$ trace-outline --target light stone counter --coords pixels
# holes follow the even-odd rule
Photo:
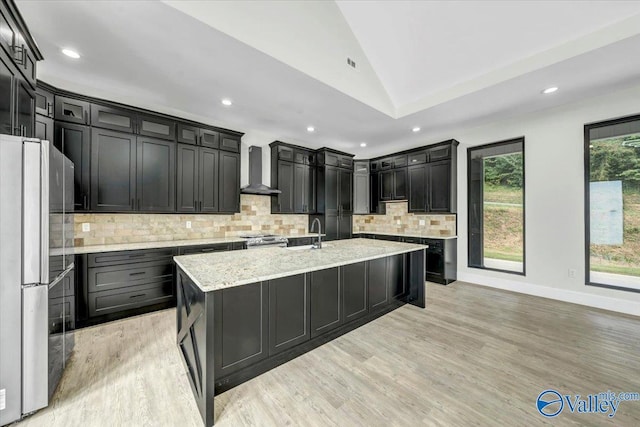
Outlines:
[[[68,253],[77,255],[81,254],[107,252],[137,250],[164,248],[218,244],[241,242],[245,242],[246,238],[234,237],[232,238],[218,238],[202,239],[180,240],[167,241],[145,242],[110,244],[87,246],[81,246],[69,249]]]
[[[319,250],[306,249],[294,250],[279,247],[250,250],[212,253],[173,257],[176,263],[203,292],[215,291],[227,288],[335,267],[425,249],[425,245],[414,244],[367,239],[348,239],[323,243],[323,248]]]
[[[397,233],[375,232],[371,232],[365,231],[363,232],[352,233],[355,235],[360,234],[365,234],[382,235],[391,236],[412,237],[417,238],[440,239],[446,239],[444,240],[453,239],[457,239],[457,236],[448,236],[432,235],[412,233]]]

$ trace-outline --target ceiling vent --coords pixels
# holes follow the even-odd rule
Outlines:
[[[356,68],[356,63],[352,59],[348,57],[347,60],[347,64],[353,68]]]

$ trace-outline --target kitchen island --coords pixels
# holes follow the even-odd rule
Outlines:
[[[323,243],[323,249],[293,248],[272,248],[192,255],[175,257],[177,296],[177,342],[204,424],[208,426],[214,424],[214,396],[292,359],[407,303],[425,308],[425,245],[365,239],[350,239]]]

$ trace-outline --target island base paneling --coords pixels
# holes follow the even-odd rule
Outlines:
[[[176,266],[177,316],[177,344],[204,423],[208,427],[214,424],[214,396],[230,389],[301,355],[408,303],[425,308],[425,249],[276,279],[205,292],[196,285],[180,266]],[[384,297],[372,304],[370,286],[376,287],[375,294]]]

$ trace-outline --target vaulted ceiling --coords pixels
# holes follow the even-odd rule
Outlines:
[[[16,1],[45,57],[38,70],[39,79],[62,88],[247,132],[248,142],[262,144],[278,139],[312,147],[331,146],[365,158],[457,136],[455,131],[508,116],[543,109],[640,84],[640,8],[639,1],[484,1],[468,2],[446,1],[163,1],[20,1]],[[77,61],[59,53],[64,47],[73,47],[83,56]],[[561,87],[554,95],[542,96],[539,92],[547,86]],[[219,104],[224,96],[235,101],[230,108]],[[310,124],[317,129],[312,135],[305,130]],[[347,64],[347,57],[356,63],[355,69]],[[417,134],[410,131],[415,125],[422,128]]]

